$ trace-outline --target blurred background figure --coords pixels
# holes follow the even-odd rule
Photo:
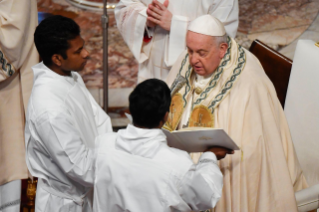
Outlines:
[[[28,179],[28,172],[25,160],[24,133],[25,111],[31,91],[33,82],[32,66],[39,62],[39,58],[33,40],[33,33],[38,22],[37,9],[37,0],[6,0],[0,2],[0,103],[0,162],[0,211],[5,212],[16,212],[20,210],[21,187],[21,179]]]
[[[165,80],[171,67],[185,48],[187,27],[189,22],[202,15],[206,14],[210,14],[222,21],[225,26],[228,35],[235,37],[238,26],[238,0],[216,0],[218,1],[204,0],[197,1],[189,0],[184,1],[170,0],[172,1],[164,0],[141,0],[137,1],[129,0],[121,0],[115,8],[115,16],[119,30],[123,37],[139,64],[138,83],[149,78],[157,78]]]

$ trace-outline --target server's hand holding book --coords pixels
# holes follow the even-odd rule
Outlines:
[[[189,152],[199,152],[212,151],[211,148],[215,148],[215,151],[222,150],[217,148],[227,149],[229,155],[235,150],[239,150],[239,148],[236,144],[223,129],[210,128],[190,127],[188,128],[184,128],[180,130],[171,132],[165,129],[162,129],[165,134],[166,134],[167,138],[168,146],[176,148]]]
[[[235,150],[239,150],[239,148],[223,129],[208,128],[194,127],[190,127],[188,128],[184,128],[180,130],[171,132],[163,128],[162,129],[165,134],[166,134],[167,138],[167,142],[169,146],[183,150],[189,152],[202,152],[209,151],[214,152],[218,160],[224,158],[228,154],[233,154]],[[126,113],[125,114],[132,124],[132,116]]]

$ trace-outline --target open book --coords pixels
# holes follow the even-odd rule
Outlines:
[[[186,128],[176,131],[171,132],[165,129],[162,129],[167,137],[167,141],[169,146],[183,150],[189,152],[202,152],[213,146],[219,146],[227,148],[233,150],[239,150],[239,148],[223,129],[209,128],[189,127],[191,128]]]
[[[171,132],[167,130],[162,128],[162,129],[165,134],[167,138],[168,146],[180,149],[189,152],[203,152],[210,147],[215,146],[219,146],[227,148],[233,150],[239,150],[239,148],[223,129],[210,128],[192,127],[184,128],[177,131],[173,131]],[[125,113],[128,119],[132,122],[132,115]]]

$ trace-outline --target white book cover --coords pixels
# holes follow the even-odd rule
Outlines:
[[[165,129],[162,129],[166,136],[167,136],[167,140],[168,146],[180,149],[189,152],[203,152],[209,148],[214,146],[218,146],[227,148],[233,150],[238,150],[240,149],[236,144],[223,129],[209,128],[203,128],[194,127],[190,128],[186,128],[176,131],[171,132]]]
[[[185,128],[180,130],[171,132],[167,130],[162,128],[162,129],[165,134],[167,138],[167,142],[168,146],[180,149],[189,152],[203,152],[209,148],[215,146],[219,146],[227,148],[233,150],[241,150],[236,144],[223,129],[194,127]],[[132,122],[132,115],[125,113],[128,119]]]

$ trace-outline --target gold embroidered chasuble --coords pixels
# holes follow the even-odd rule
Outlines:
[[[173,67],[167,79],[168,84],[173,92],[169,116],[165,128],[171,130],[178,130],[185,125],[192,126],[223,128],[237,144],[242,151],[236,151],[234,155],[229,155],[218,162],[224,177],[224,184],[222,196],[214,210],[216,212],[242,212],[297,211],[294,192],[308,187],[297,159],[284,113],[272,84],[264,72],[257,58],[245,49],[237,45],[235,41],[231,39],[229,48],[219,67],[211,77],[208,84],[201,89],[196,89],[195,76],[189,63],[186,51],[182,54]],[[197,155],[193,154],[193,160]]]
[[[172,85],[170,90],[175,90],[181,77],[185,79],[184,85],[178,89],[177,93],[173,94],[168,119],[164,127],[165,128],[171,131],[175,130],[180,122],[187,103],[191,104],[191,114],[185,127],[209,127],[214,128],[214,113],[215,109],[227,95],[236,81],[245,65],[245,53],[242,47],[234,42],[228,36],[228,48],[226,53],[220,64],[207,83],[204,88],[196,87],[194,82],[196,75],[190,65],[185,65],[188,58],[188,54],[186,54],[182,62],[178,75]],[[217,86],[225,70],[233,70],[230,74],[225,84],[221,87]],[[214,96],[214,99],[209,97]]]

